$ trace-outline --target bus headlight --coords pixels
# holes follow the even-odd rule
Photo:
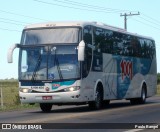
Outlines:
[[[64,89],[65,92],[70,92],[79,90],[81,88],[78,86],[72,86],[74,87],[69,87]]]
[[[27,88],[20,88],[19,91],[25,93],[31,93],[32,90]]]

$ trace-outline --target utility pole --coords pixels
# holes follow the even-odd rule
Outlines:
[[[124,29],[127,30],[127,16],[140,15],[139,11],[137,14],[133,14],[130,12],[129,14],[125,13],[124,14],[120,14],[120,16],[124,16]]]

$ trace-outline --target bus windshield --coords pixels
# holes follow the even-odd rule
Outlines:
[[[63,27],[59,28],[39,29],[29,29],[24,31],[22,37],[22,41],[20,42],[24,45],[30,45],[41,44],[45,44],[62,43],[78,43],[79,35],[80,35],[79,32],[80,31],[79,28],[64,28]]]
[[[20,59],[19,78],[21,80],[53,80],[72,79],[79,78],[80,76],[80,70],[77,53],[77,46],[75,45],[48,45],[44,46],[29,46],[20,48]]]

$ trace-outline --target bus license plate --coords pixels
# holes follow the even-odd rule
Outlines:
[[[42,99],[45,100],[52,100],[52,96],[42,96]]]

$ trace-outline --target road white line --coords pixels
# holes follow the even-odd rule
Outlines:
[[[132,130],[123,131],[126,132],[136,132],[144,130],[145,129],[130,129]]]

